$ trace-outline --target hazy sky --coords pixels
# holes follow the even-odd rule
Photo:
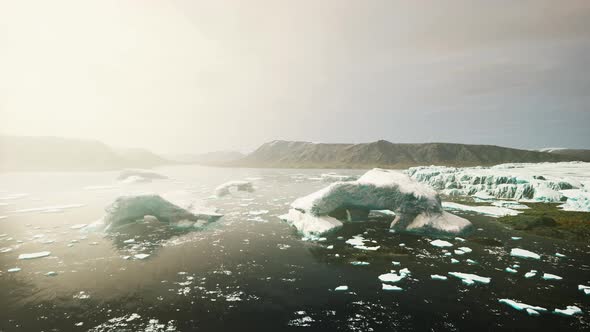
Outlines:
[[[100,0],[46,1],[0,0],[0,134],[45,135],[99,139],[105,143],[126,147],[145,147],[161,153],[198,152],[226,149],[251,149],[266,141],[276,139],[334,142],[362,142],[385,139],[395,142],[418,142],[437,141],[492,144],[529,148],[555,146],[590,148],[590,1],[520,0],[493,1],[293,0],[180,1]]]

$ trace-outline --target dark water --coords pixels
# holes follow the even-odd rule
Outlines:
[[[324,171],[219,169],[184,166],[158,169],[173,179],[143,184],[125,185],[110,189],[84,190],[85,186],[114,184],[117,173],[38,174],[0,174],[0,197],[15,193],[28,193],[26,197],[0,201],[0,215],[9,217],[0,221],[0,247],[13,249],[0,255],[0,331],[227,331],[330,330],[353,331],[490,331],[530,329],[540,331],[589,330],[589,297],[577,290],[577,284],[590,284],[590,250],[588,245],[547,239],[507,230],[489,217],[466,215],[480,229],[464,237],[466,241],[446,239],[454,244],[471,248],[473,253],[451,256],[461,261],[453,265],[443,249],[431,246],[427,237],[389,233],[387,220],[374,219],[364,223],[350,223],[321,242],[303,241],[292,228],[276,217],[286,212],[292,200],[327,185],[312,179]],[[179,189],[189,190],[226,215],[220,221],[200,231],[136,227],[114,235],[72,229],[73,224],[90,224],[102,216],[104,207],[121,193],[165,192]],[[498,302],[502,297],[550,309],[576,305],[584,311],[582,315],[563,317],[548,313],[534,318]],[[217,184],[255,176],[256,192],[218,199],[207,199]],[[431,280],[431,274],[447,275],[450,271],[471,273],[492,278],[491,283],[468,286],[451,277],[445,281]],[[404,289],[400,292],[383,291],[378,275],[407,267],[412,275],[396,284]],[[19,209],[75,203],[86,205],[57,213],[12,213]],[[347,239],[359,234],[381,246],[377,251],[363,251],[346,244]],[[542,254],[540,261],[511,257],[508,252],[515,246]],[[19,254],[51,250],[49,257],[23,261],[17,259]],[[544,281],[538,276],[546,271],[563,277],[560,281]],[[532,269],[540,271],[536,278],[527,279],[522,275]],[[518,274],[507,273],[503,269],[519,263]],[[146,259],[124,259],[138,253],[150,254]],[[367,266],[352,266],[351,261],[370,262]],[[339,285],[348,285],[348,291],[333,291]],[[21,268],[21,272],[7,273],[13,267]],[[566,258],[554,257],[555,252],[566,254]],[[57,271],[57,276],[44,276],[49,271]],[[513,241],[511,236],[522,236],[523,240]],[[475,260],[477,264],[466,264],[467,259]],[[124,243],[134,237],[136,243]]]

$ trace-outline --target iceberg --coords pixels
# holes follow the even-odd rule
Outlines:
[[[340,286],[339,286],[334,289],[334,291],[346,291],[348,290],[348,286],[344,285]]]
[[[493,217],[513,216],[519,214],[521,211],[513,210],[508,208],[492,206],[475,206],[465,205],[457,203],[451,202],[443,202],[442,207],[447,210],[458,211],[463,211],[472,212]]]
[[[455,272],[449,272],[448,274],[454,277],[461,279],[463,283],[469,285],[473,285],[475,282],[485,284],[489,284],[491,280],[491,278],[478,276],[479,275],[465,273]]]
[[[319,235],[342,226],[341,220],[351,221],[358,220],[366,220],[370,210],[389,210],[394,212],[396,216],[390,227],[395,230],[417,232],[459,233],[469,227],[472,223],[465,219],[443,211],[438,194],[426,185],[420,184],[401,172],[381,169],[372,169],[355,181],[335,182],[320,190],[296,200],[292,203],[288,213],[280,217],[294,226],[305,235]],[[312,225],[318,222],[321,226]]]
[[[553,312],[553,313],[564,316],[572,316],[577,314],[581,314],[582,312],[581,308],[580,308],[576,306],[567,306],[566,309],[560,309],[556,308]]]
[[[519,311],[525,310],[529,315],[533,316],[537,316],[542,312],[546,312],[547,310],[548,309],[538,306],[534,306],[515,301],[516,300],[506,299],[499,299],[499,302],[507,305]]]
[[[213,222],[219,219],[222,215],[216,213],[204,212],[199,212],[194,209],[190,211],[174,204],[158,195],[139,195],[135,196],[123,196],[118,198],[109,206],[105,209],[107,213],[102,220],[107,227],[107,231],[136,222],[150,222],[155,223],[160,222],[168,224],[172,224],[178,222],[192,222],[192,225],[198,226],[202,224],[197,222]]]
[[[531,270],[528,272],[524,274],[525,278],[531,278],[535,276],[536,276],[537,272],[536,270]]]
[[[21,271],[21,268],[15,267],[16,268],[11,268],[6,271],[9,273],[15,273]]]
[[[24,260],[40,258],[49,256],[52,253],[48,251],[43,251],[41,252],[32,253],[24,254],[20,254],[18,257],[19,260]]]
[[[215,190],[215,196],[222,197],[238,191],[249,192],[253,192],[254,188],[252,183],[248,181],[230,181],[225,183],[218,186]]]
[[[510,255],[515,257],[528,258],[539,260],[540,259],[540,255],[530,251],[518,248],[515,248],[511,249]]]
[[[407,170],[407,174],[417,181],[428,184],[443,194],[450,196],[471,196],[480,201],[488,201],[495,198],[503,201],[496,206],[514,209],[525,208],[521,206],[503,203],[507,200],[526,202],[553,202],[564,203],[561,207],[566,210],[579,211],[590,211],[590,194],[587,187],[590,177],[590,163],[574,162],[561,162],[557,163],[504,164],[491,167],[470,167],[460,168],[440,166],[431,166],[413,167]]]

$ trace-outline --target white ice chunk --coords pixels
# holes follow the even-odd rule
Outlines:
[[[536,270],[532,270],[524,274],[525,278],[531,278],[537,275],[537,271]]]
[[[400,272],[400,274],[393,273],[389,273],[383,274],[378,277],[382,282],[394,283],[398,282],[403,279],[408,275]]]
[[[453,244],[447,241],[442,240],[438,239],[433,241],[432,241],[429,243],[433,246],[440,247],[449,247],[453,246]]]
[[[24,254],[20,254],[18,257],[19,260],[24,260],[40,258],[49,256],[52,253],[48,251],[43,251],[41,252],[32,253]]]
[[[486,284],[490,283],[491,279],[491,278],[479,276],[474,274],[465,273],[457,272],[449,272],[448,274],[454,277],[461,279],[463,283],[468,284],[466,285],[471,285],[475,282],[479,283]]]
[[[542,279],[547,280],[562,280],[563,278],[557,275],[548,273],[544,273],[542,277]]]
[[[529,305],[524,303],[518,302],[514,300],[508,299],[499,299],[499,302],[507,305],[519,311],[525,310],[528,314],[534,316],[538,316],[540,312],[546,312],[547,310],[548,309],[538,306]]]
[[[15,273],[21,271],[21,268],[15,267],[16,268],[11,268],[6,271],[9,273]]]
[[[436,274],[432,275],[431,274],[431,279],[436,280],[446,280],[449,279],[445,276],[440,275]]]
[[[398,286],[385,284],[383,282],[382,286],[382,290],[387,291],[400,291],[404,290],[402,288]]]
[[[253,192],[254,190],[253,184],[249,181],[230,181],[225,183],[218,186],[215,190],[215,196],[222,197],[233,193],[238,191],[247,192]]]
[[[344,285],[342,285],[337,287],[333,290],[338,291],[346,291],[348,290],[348,286]]]
[[[148,258],[151,255],[147,254],[143,254],[143,253],[141,254],[136,254],[135,253],[134,258],[141,260]]]
[[[523,249],[518,248],[514,248],[512,249],[511,250],[510,255],[515,257],[528,258],[539,260],[540,259],[540,255],[530,251]]]

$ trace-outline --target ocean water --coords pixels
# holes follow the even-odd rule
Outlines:
[[[461,214],[474,223],[476,230],[463,236],[464,242],[453,238],[429,237],[389,232],[387,218],[347,224],[321,241],[306,241],[277,216],[287,212],[289,203],[326,185],[316,178],[326,170],[241,169],[177,166],[155,169],[171,179],[123,185],[116,181],[119,172],[75,173],[0,173],[0,217],[0,254],[0,331],[268,331],[291,330],[320,331],[494,331],[526,329],[541,331],[573,331],[590,329],[590,297],[577,289],[579,284],[590,285],[590,249],[587,243],[571,243],[508,230],[491,218],[470,214]],[[188,230],[165,227],[131,227],[117,234],[79,228],[102,218],[105,207],[120,195],[146,193],[167,193],[179,190],[188,191],[207,206],[218,208],[225,217],[201,230]],[[224,198],[211,198],[214,188],[225,181],[250,179],[257,189],[252,193],[238,193]],[[384,291],[378,275],[406,268],[412,273],[397,283],[403,291]],[[498,299],[511,299],[528,304],[548,308],[547,312],[535,318],[501,303]],[[465,285],[447,272],[464,272],[492,278],[489,284]],[[356,249],[344,241],[361,234],[370,246],[380,246],[375,252]],[[528,249],[541,255],[540,261],[509,256],[511,248]],[[572,305],[582,308],[583,314],[568,317],[557,316],[550,311]],[[19,261],[19,254],[49,251],[48,257]],[[429,241],[440,238],[455,245],[448,249],[431,246]],[[558,274],[563,280],[542,280],[542,273]],[[472,253],[457,255],[453,250],[462,246],[472,248]],[[538,271],[537,277],[525,278],[524,274],[533,269]],[[447,280],[431,280],[433,274],[449,276]],[[337,170],[339,174],[355,175],[363,172]],[[516,265],[517,274],[505,272],[505,268]],[[337,286],[349,286],[347,291],[335,291]],[[352,265],[361,260],[369,265]],[[140,260],[138,254],[150,255]]]

